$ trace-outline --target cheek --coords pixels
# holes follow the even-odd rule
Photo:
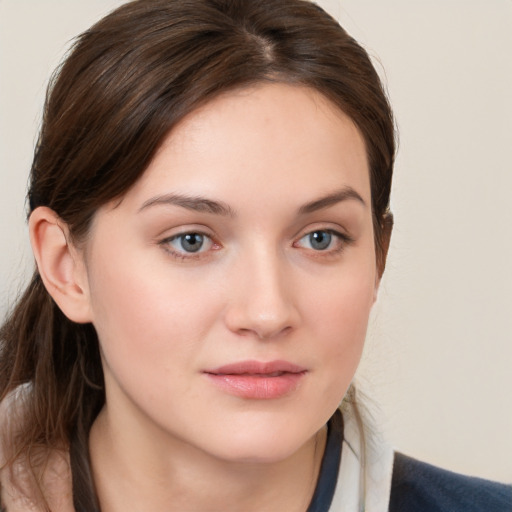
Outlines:
[[[98,254],[97,261],[105,262],[92,269],[89,278],[94,323],[106,363],[117,372],[134,372],[148,380],[159,369],[167,374],[176,373],[184,362],[188,363],[197,355],[200,341],[216,316],[216,302],[208,296],[208,290],[198,290],[197,286],[192,286],[178,273],[169,271],[169,267],[126,257],[108,260],[108,255]]]
[[[325,377],[324,382],[326,391],[338,396],[340,400],[351,382],[358,366],[364,345],[370,313],[372,308],[375,286],[375,266],[372,260],[368,260],[368,264],[356,265],[344,269],[325,286],[324,290],[310,297],[308,308],[310,312],[310,321],[315,331],[315,338],[317,342],[315,353],[318,361],[322,363],[325,370]]]

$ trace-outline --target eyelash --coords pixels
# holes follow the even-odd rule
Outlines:
[[[324,257],[335,256],[343,252],[348,245],[352,244],[355,240],[347,234],[338,232],[338,231],[330,229],[320,229],[322,228],[309,231],[300,237],[297,242],[292,245],[296,248],[301,241],[316,234],[326,234],[331,237],[329,246],[332,243],[336,245],[334,248],[327,247],[323,249],[306,248],[307,250],[312,252],[317,257]]]
[[[173,258],[184,260],[197,260],[206,256],[204,253],[214,250],[220,249],[221,245],[215,242],[210,235],[200,231],[194,231],[192,230],[174,235],[164,239],[159,243]],[[292,246],[296,248],[300,248],[299,243],[303,240],[316,234],[326,234],[331,237],[329,245],[333,242],[337,246],[333,248],[326,247],[325,249],[304,248],[310,251],[317,257],[323,257],[334,256],[341,253],[346,247],[354,242],[354,239],[348,235],[331,229],[314,229],[303,234]],[[207,241],[208,247],[203,250],[203,245],[195,252],[192,251],[188,252],[183,249],[183,240],[188,236],[198,236],[203,238],[203,241]],[[173,250],[171,243],[182,239],[182,247],[183,251]]]
[[[210,235],[200,231],[196,231],[192,230],[174,235],[163,240],[159,243],[173,258],[184,260],[196,260],[205,256],[204,253],[208,251],[208,249],[204,251],[202,246],[195,252],[188,252],[183,249],[183,252],[173,249],[171,243],[177,240],[184,239],[185,237],[194,235],[202,237],[210,245],[209,249],[218,250],[221,246],[215,242]]]

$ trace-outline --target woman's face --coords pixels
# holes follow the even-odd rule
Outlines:
[[[281,84],[270,84],[225,94],[189,115],[172,131],[142,177],[120,202],[107,205],[97,213],[85,255],[86,281],[92,321],[100,338],[107,392],[106,412],[112,423],[154,439],[160,436],[229,461],[274,461],[292,454],[322,427],[342,400],[359,362],[377,283],[368,163],[363,138],[351,120],[314,90]]]

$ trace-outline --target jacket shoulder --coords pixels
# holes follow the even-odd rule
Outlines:
[[[512,512],[512,486],[474,477],[470,477],[442,469],[420,461],[399,453],[395,453],[390,500],[389,512]]]

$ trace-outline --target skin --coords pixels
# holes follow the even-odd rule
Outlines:
[[[99,334],[108,400],[91,430],[90,446],[95,482],[103,511],[306,510],[314,490],[325,442],[325,424],[341,402],[359,363],[370,313],[379,283],[375,254],[368,164],[363,138],[352,121],[318,93],[310,89],[282,84],[268,84],[222,95],[189,115],[172,131],[140,180],[119,200],[98,210],[85,248],[77,249],[67,242],[66,228],[49,209],[37,209],[31,217],[32,242],[43,280],[62,310],[75,321],[91,321]],[[204,370],[245,360],[267,361],[285,360],[306,369],[296,389],[276,398],[255,400],[232,395],[211,382]],[[203,244],[197,252],[187,252],[183,234],[202,233]],[[194,200],[201,197],[222,205],[223,212],[202,211]],[[320,250],[310,233],[332,242]],[[179,196],[181,202],[163,200]]]

